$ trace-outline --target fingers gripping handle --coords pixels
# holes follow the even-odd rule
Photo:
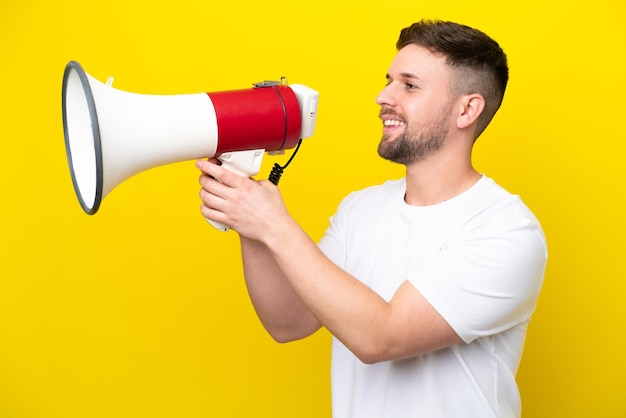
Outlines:
[[[260,170],[260,169],[265,149],[257,149],[255,150],[249,150],[225,153],[218,157],[222,164],[221,166],[230,171],[245,177],[250,177],[257,174]],[[230,227],[222,223],[208,219],[206,219],[209,223],[217,229],[223,232],[227,232],[230,228]]]

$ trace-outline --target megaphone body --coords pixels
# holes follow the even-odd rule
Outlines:
[[[173,95],[151,95],[126,92],[113,88],[110,82],[102,83],[85,72],[77,62],[72,61],[67,64],[64,75],[62,97],[64,134],[68,161],[75,191],[82,208],[88,214],[95,214],[105,196],[124,180],[138,173],[157,166],[194,159],[218,157],[226,168],[246,176],[258,174],[265,151],[281,151],[295,147],[301,139],[312,136],[315,126],[319,94],[314,90],[299,84],[287,85],[285,81],[259,83],[250,89],[220,92]],[[228,230],[224,225],[213,223],[218,229]]]

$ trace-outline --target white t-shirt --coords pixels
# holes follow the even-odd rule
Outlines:
[[[472,188],[452,199],[436,205],[419,207],[407,205],[404,199],[406,187],[404,178],[350,194],[341,204],[319,246],[335,263],[389,301],[404,280],[409,280],[446,320],[462,339],[463,343],[414,358],[367,365],[361,362],[340,342],[333,337],[332,384],[334,418],[392,418],[519,417],[521,412],[519,394],[515,378],[523,349],[527,326],[542,284],[547,254],[545,238],[538,221],[518,197],[507,192],[484,175]]]

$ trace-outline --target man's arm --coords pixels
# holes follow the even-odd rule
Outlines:
[[[404,283],[388,303],[373,291],[330,261],[289,215],[276,186],[267,181],[256,181],[233,174],[216,165],[200,160],[196,166],[206,174],[200,178],[202,186],[201,197],[204,204],[201,211],[205,217],[227,224],[242,236],[244,245],[255,244],[243,250],[256,255],[256,261],[264,257],[274,260],[272,270],[281,272],[281,280],[264,283],[260,280],[254,280],[254,291],[264,294],[263,300],[270,304],[274,293],[271,288],[279,283],[281,299],[285,295],[284,284],[288,283],[294,293],[313,316],[358,357],[364,362],[369,363],[415,356],[461,342],[460,338],[443,318],[409,282]],[[247,269],[257,268],[250,257]],[[268,269],[268,260],[264,260],[264,269]],[[261,292],[256,286],[268,286]],[[286,306],[287,297],[279,304]]]
[[[330,332],[347,346],[361,361],[368,363],[412,357],[459,343],[461,339],[449,325],[409,281],[403,283],[389,302],[330,261],[298,226],[294,220],[282,222],[277,226],[281,231],[269,235],[266,244],[288,281],[307,307]]]

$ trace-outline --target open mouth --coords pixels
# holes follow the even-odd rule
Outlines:
[[[392,138],[396,138],[399,133],[406,127],[406,123],[402,120],[396,117],[389,115],[381,116],[383,124],[383,135],[386,140],[391,140]]]
[[[403,127],[405,126],[405,122],[395,119],[384,119],[383,122],[384,127]]]

